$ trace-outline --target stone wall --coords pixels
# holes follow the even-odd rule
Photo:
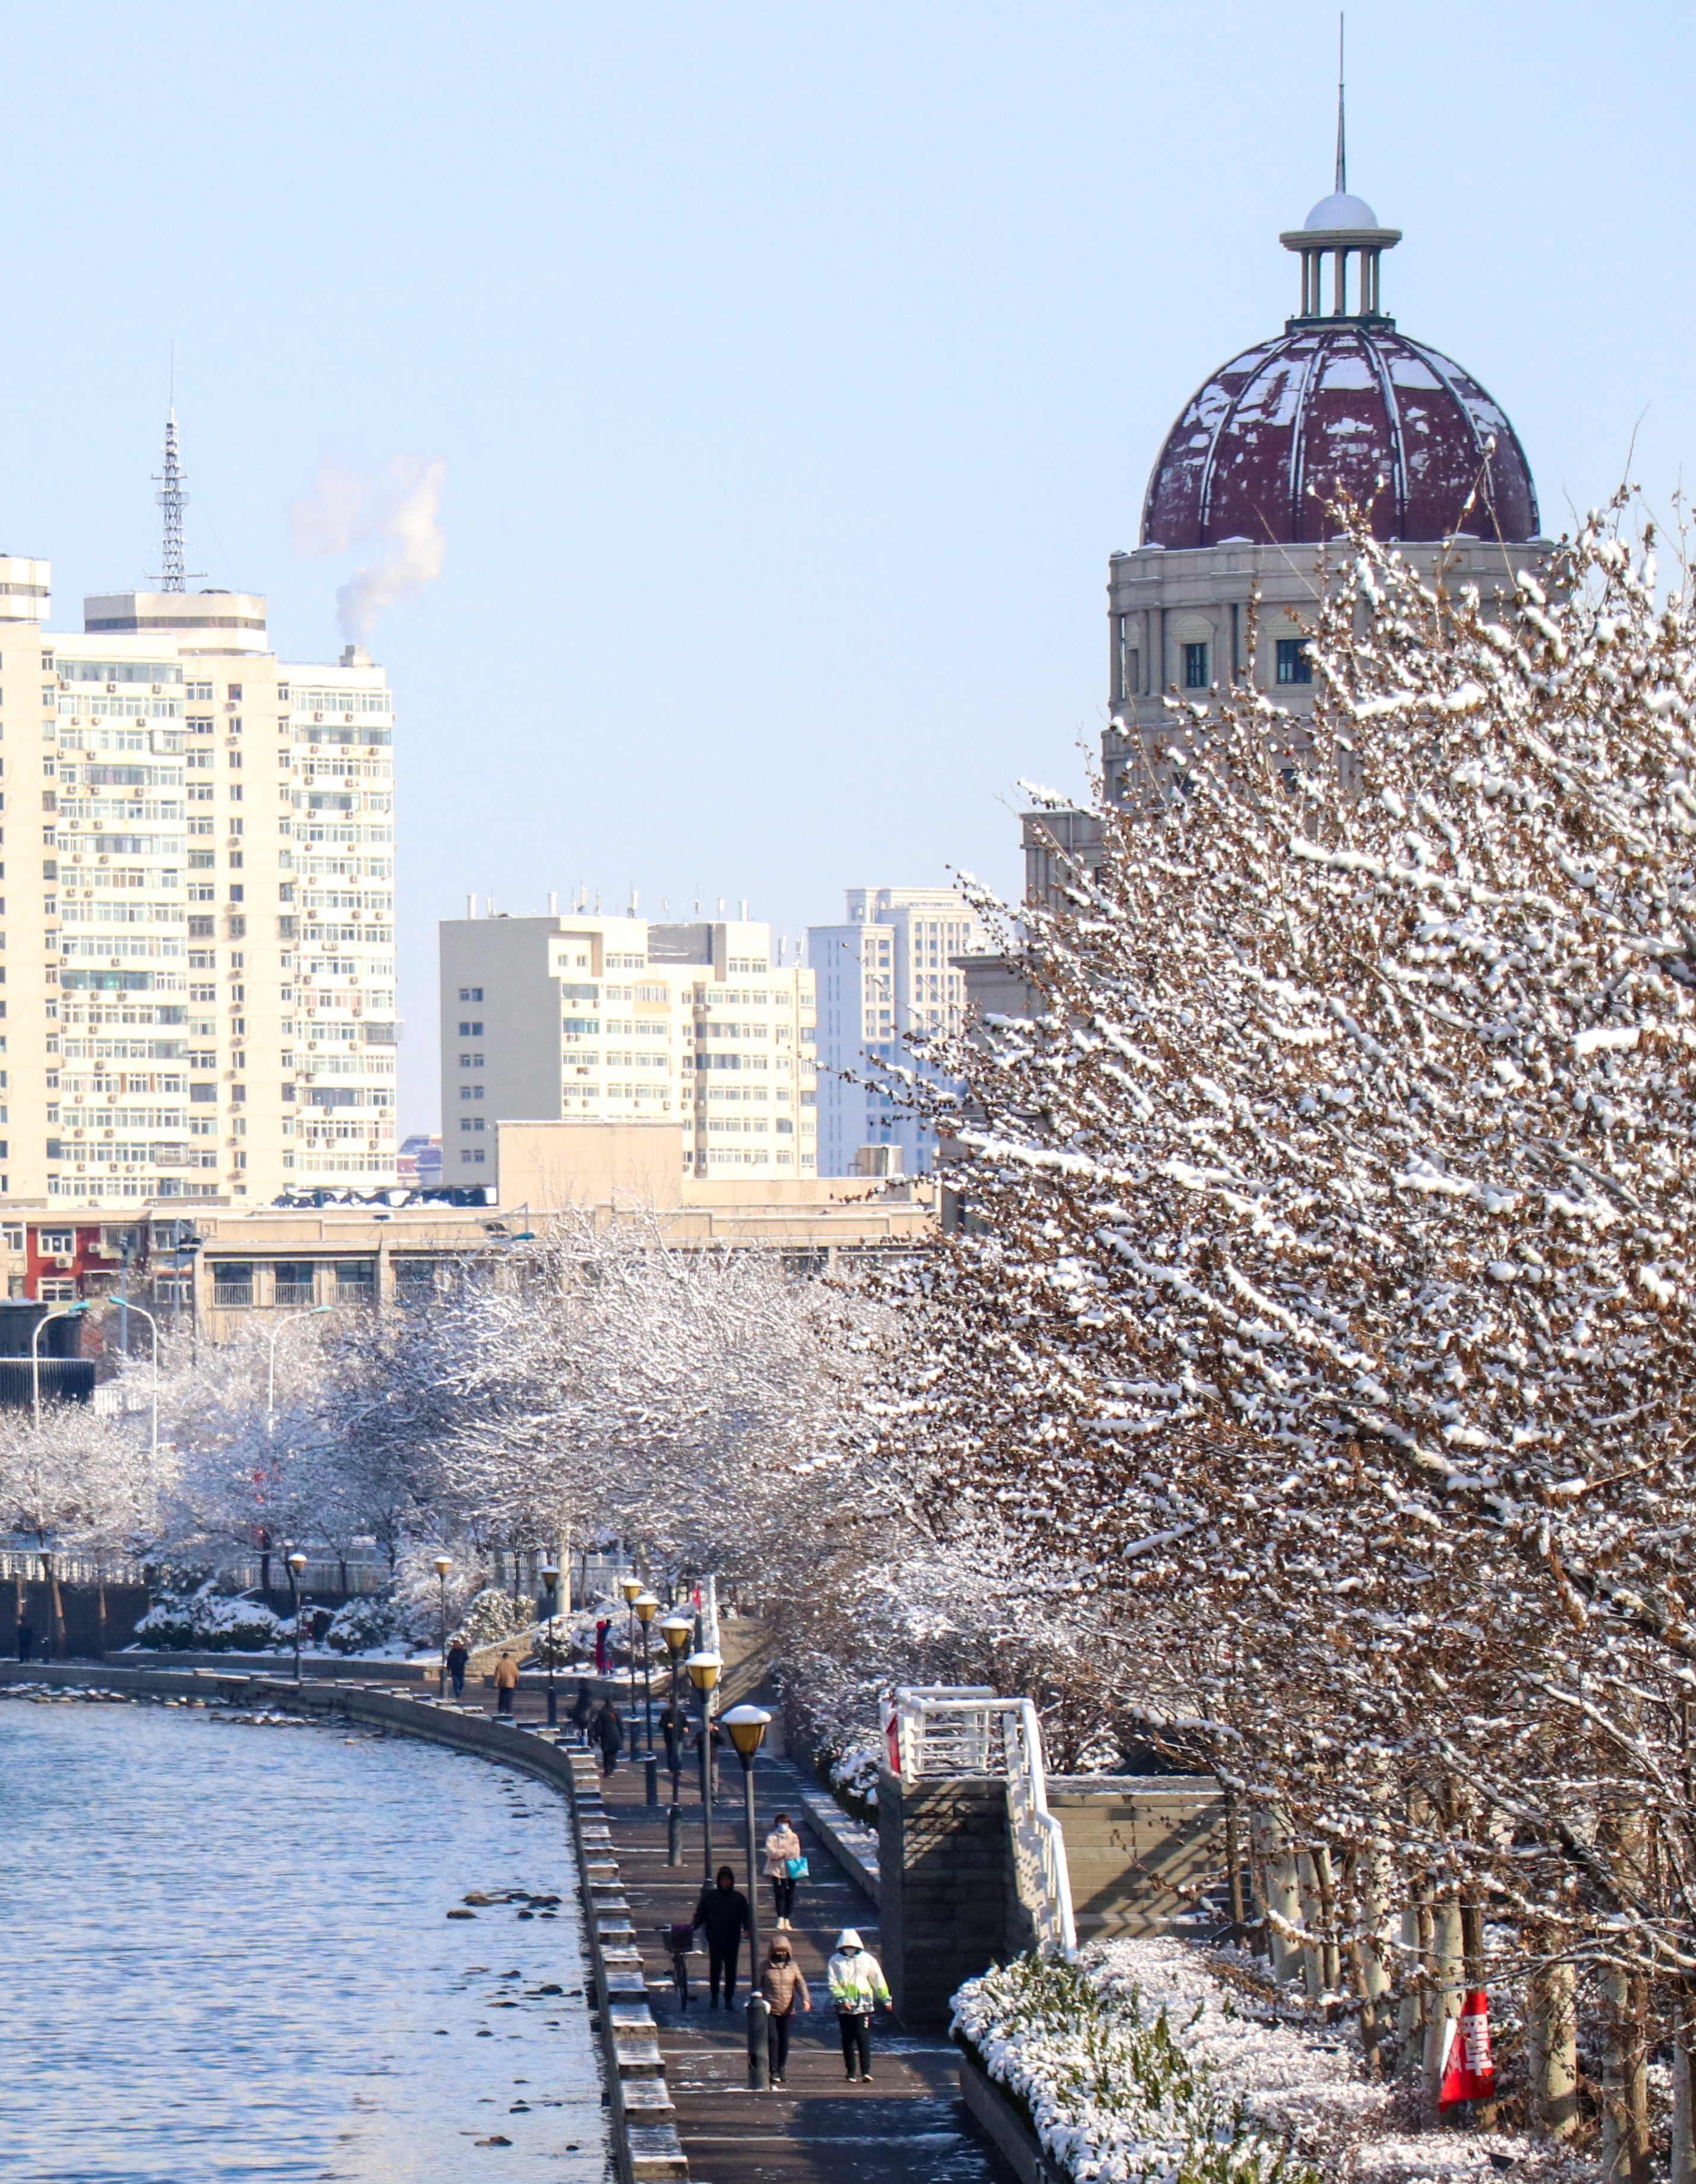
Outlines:
[[[150,1603],[146,1586],[111,1585],[104,1588],[105,1624],[102,1635],[100,1591],[93,1585],[60,1584],[59,1593],[65,1628],[65,1657],[98,1661],[103,1651],[126,1646]],[[23,1613],[33,1631],[33,1657],[38,1660],[47,1658],[53,1634],[50,1587],[44,1580],[0,1580],[0,1657],[16,1659],[16,1631],[20,1594]]]
[[[951,1996],[961,1982],[1029,1943],[1009,1926],[1017,1907],[1003,1784],[997,1779],[971,1777],[923,1782],[907,1790],[886,1768],[879,1776],[879,1835],[880,1950],[896,2014],[910,2030],[946,2028]]]
[[[1080,1942],[1099,1935],[1142,1935],[1168,1931],[1174,1921],[1192,1916],[1203,1895],[1226,1884],[1224,1796],[1212,1778],[1152,1775],[1111,1777],[1049,1777],[1047,1799],[1065,1838],[1077,1931]]]

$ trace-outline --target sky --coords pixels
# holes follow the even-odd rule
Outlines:
[[[1331,187],[1336,13],[1314,0],[862,5],[359,4],[147,8],[88,0],[13,18],[0,99],[12,207],[0,283],[11,430],[0,437],[0,549],[53,560],[57,627],[77,627],[83,593],[131,588],[159,563],[153,484],[172,370],[189,485],[188,563],[211,583],[268,593],[276,648],[290,660],[338,656],[337,597],[362,553],[301,553],[288,511],[320,474],[440,473],[441,571],[388,608],[371,640],[396,693],[403,1128],[436,1125],[435,927],[477,891],[516,914],[583,883],[609,911],[745,900],[784,935],[840,918],[845,886],[941,884],[962,870],[1015,893],[1020,780],[1074,790],[1105,716],[1107,556],[1134,543],[1148,467],[1195,385],[1295,309],[1295,264],[1275,239]],[[1365,0],[1348,15],[1350,184],[1407,237],[1385,264],[1385,304],[1405,330],[1453,354],[1504,404],[1527,448],[1551,529],[1632,475],[1665,508],[1696,426],[1695,181],[1687,149],[1696,53],[1684,8]]]

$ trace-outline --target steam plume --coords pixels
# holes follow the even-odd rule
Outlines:
[[[440,576],[446,540],[438,512],[446,467],[445,458],[399,454],[377,475],[326,452],[311,490],[291,504],[289,512],[294,549],[304,555],[335,555],[370,539],[382,542],[379,559],[360,566],[338,591],[338,622],[343,639],[365,644],[382,614],[397,600]]]

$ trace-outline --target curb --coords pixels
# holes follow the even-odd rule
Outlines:
[[[1026,2120],[1005,2092],[968,2055],[961,2055],[958,2080],[963,2104],[979,2124],[1022,2184],[1069,2184],[1061,2170],[1053,2166]]]
[[[811,1824],[843,1866],[874,1903],[880,1903],[879,1838],[875,1831],[846,1814],[827,1792],[802,1786],[798,1797]]]

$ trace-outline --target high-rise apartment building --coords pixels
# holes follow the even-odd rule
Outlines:
[[[818,1173],[831,1177],[854,1173],[862,1146],[898,1146],[907,1173],[926,1172],[934,1164],[935,1136],[877,1086],[876,1062],[924,1068],[906,1042],[907,1036],[958,1028],[965,1004],[964,980],[950,958],[985,946],[985,933],[957,894],[947,889],[856,889],[846,890],[846,922],[808,928],[806,959],[816,979],[818,1024]]]
[[[285,665],[268,648],[265,599],[220,591],[137,593],[89,598],[81,635],[47,632],[47,565],[0,560],[0,754],[7,798],[0,975],[0,1198],[106,1209],[179,1197],[263,1202],[299,1184],[379,1186],[396,1174],[392,707],[382,671],[350,647],[336,666]]]
[[[740,1173],[777,1178],[816,1176],[813,981],[806,970],[773,963],[770,927],[756,922],[653,922],[641,918],[550,913],[543,916],[474,916],[441,925],[442,1181],[449,1186],[493,1180],[496,1121],[660,1120],[678,1124],[683,1171],[699,1176]]]

